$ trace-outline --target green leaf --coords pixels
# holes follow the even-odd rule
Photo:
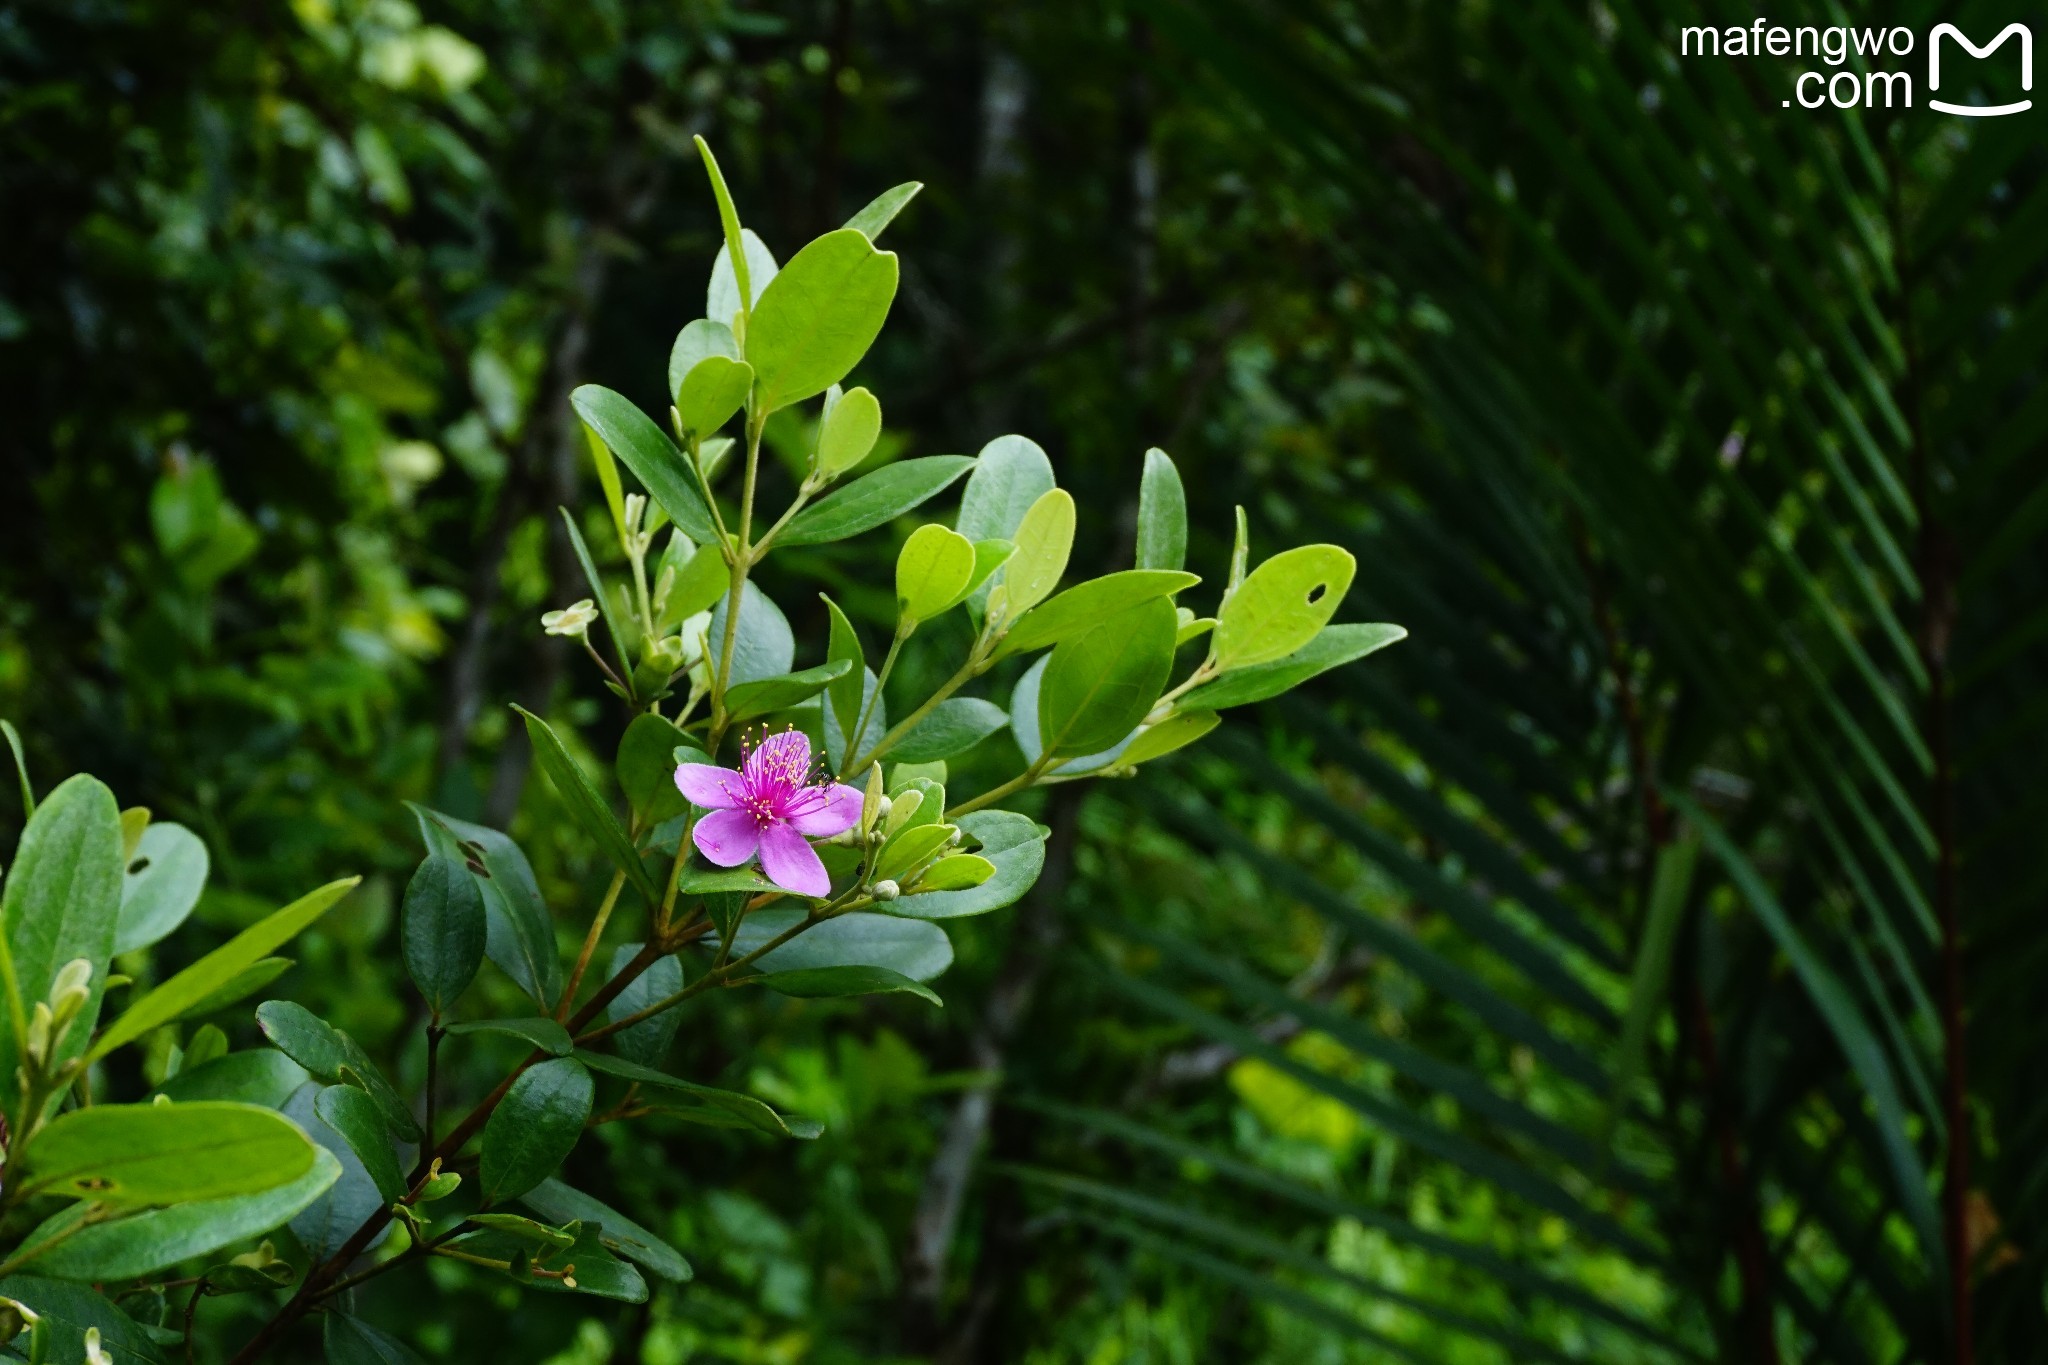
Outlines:
[[[563,986],[553,924],[525,855],[506,834],[410,803],[427,849],[465,861],[483,894],[487,920],[486,957],[509,975],[538,1005],[552,1010]]]
[[[292,1093],[280,1110],[340,1165],[341,1173],[332,1186],[293,1217],[288,1226],[315,1264],[334,1253],[351,1237],[364,1220],[388,1207],[369,1173],[350,1145],[319,1116],[316,1105],[324,1087],[318,1082],[309,1082]],[[390,1231],[388,1227],[370,1244],[374,1247],[386,1239]]]
[[[23,1190],[125,1207],[216,1199],[277,1188],[302,1177],[313,1167],[316,1149],[290,1121],[273,1111],[239,1103],[202,1102],[182,1104],[104,1104],[60,1114],[31,1137],[24,1157]]]
[[[930,619],[967,594],[977,559],[974,544],[954,531],[935,523],[921,526],[906,540],[898,556],[894,573],[898,612],[906,627]]]
[[[900,830],[887,841],[876,858],[875,873],[877,880],[904,880],[912,870],[924,863],[950,843],[953,833],[951,827],[936,823],[921,823]]]
[[[967,751],[1010,723],[1008,714],[994,703],[978,698],[951,698],[939,704],[889,751],[891,758],[900,763],[919,763],[947,759]]]
[[[408,973],[434,1015],[443,1014],[471,983],[483,959],[488,931],[482,893],[464,863],[437,852],[424,859],[407,886],[401,908],[401,946]]]
[[[272,951],[308,927],[358,884],[361,878],[349,878],[326,885],[271,914],[140,998],[95,1040],[90,1056],[97,1059],[157,1028],[198,1009],[254,967]]]
[[[1003,539],[986,539],[972,543],[975,553],[974,565],[966,590],[948,606],[956,605],[979,597],[998,571],[1015,555],[1016,547],[1014,542]]]
[[[1199,576],[1179,571],[1140,569],[1117,572],[1085,582],[1058,594],[1024,616],[1007,633],[995,657],[1005,657],[1053,645],[1070,638],[1121,612],[1157,598],[1170,597],[1200,581]]]
[[[574,1245],[575,1234],[520,1215],[481,1213],[470,1215],[468,1221],[476,1226],[505,1234],[538,1247],[558,1250]],[[578,1222],[581,1220],[562,1220],[566,1222]]]
[[[923,182],[911,181],[895,186],[875,198],[846,223],[845,227],[862,233],[872,241],[876,239],[901,211],[923,189]]]
[[[0,897],[0,989],[7,996],[0,1017],[0,1092],[14,1095],[23,1041],[34,1005],[47,999],[58,972],[70,961],[82,958],[92,965],[87,1000],[50,1061],[66,1062],[82,1055],[98,1016],[117,933],[124,867],[120,812],[111,790],[90,776],[80,775],[67,779],[38,804],[24,827]],[[21,1118],[11,1101],[4,1107],[11,1122]]]
[[[867,388],[857,387],[842,395],[823,420],[818,439],[815,474],[822,480],[835,479],[857,467],[871,452],[880,434],[882,418],[879,402]]]
[[[1003,590],[1002,618],[1015,621],[1050,594],[1063,576],[1071,551],[1075,530],[1075,506],[1071,495],[1055,487],[1041,496],[1027,511],[1011,537],[1017,547],[1003,571],[1000,584]]]
[[[1146,452],[1140,492],[1137,528],[1136,567],[1140,569],[1178,570],[1184,567],[1187,537],[1186,499],[1181,480],[1173,460],[1161,449],[1153,448]]]
[[[671,402],[675,402],[686,378],[700,361],[712,357],[720,357],[736,362],[741,359],[740,347],[729,326],[722,322],[704,318],[690,321],[679,331],[671,349],[668,365],[668,392]]]
[[[1056,756],[1093,754],[1119,742],[1141,722],[1163,692],[1173,660],[1176,619],[1172,605],[1161,597],[1117,615],[1060,644],[1051,655],[1041,685],[1038,708],[1039,728],[1045,752]]]
[[[825,920],[760,958],[754,966],[763,973],[843,966],[874,966],[887,968],[917,981],[931,981],[950,965],[954,954],[949,940],[939,926],[884,914],[854,912]],[[802,921],[805,911],[770,907],[749,914],[736,933],[732,957],[745,956]]]
[[[727,324],[735,324],[741,307],[741,296],[732,251],[722,246],[715,259],[707,287],[706,302],[707,316]],[[741,229],[742,254],[749,277],[752,298],[758,300],[762,291],[775,276],[778,268],[775,257],[762,239],[751,229]]]
[[[268,1047],[234,1052],[199,1066],[183,1069],[154,1091],[180,1103],[203,1100],[223,1100],[277,1108],[309,1078],[306,1070],[285,1054]]]
[[[1309,545],[1285,551],[1267,560],[1250,574],[1219,611],[1214,640],[1216,666],[1224,672],[1283,659],[1312,642],[1334,614],[1352,580],[1357,562],[1349,552],[1333,545]]]
[[[699,544],[716,543],[719,535],[684,455],[656,423],[629,400],[606,387],[586,384],[573,391],[570,402],[581,419],[632,473],[673,523]]]
[[[24,817],[33,815],[36,804],[27,766],[23,744],[19,732],[11,722],[0,718],[0,736],[5,738],[16,770]]]
[[[1177,701],[1183,711],[1206,710],[1212,711],[1269,699],[1331,669],[1356,660],[1408,637],[1405,628],[1388,624],[1344,624],[1325,627],[1313,641],[1287,657],[1274,662],[1237,669],[1217,680],[1192,690]]]
[[[749,308],[766,281],[751,281],[740,225],[735,206],[719,165],[706,140],[697,134],[693,139],[707,172],[717,205],[729,268],[736,272],[738,303],[736,311]],[[721,314],[714,306],[709,315],[720,322],[731,322],[731,312]],[[715,287],[710,303],[717,304]]]
[[[965,836],[980,843],[977,854],[994,865],[994,874],[977,886],[955,890],[925,889],[898,898],[882,907],[888,914],[906,918],[936,920],[982,914],[1008,906],[1022,897],[1036,882],[1044,865],[1046,829],[1024,815],[1002,810],[982,810],[962,817],[956,822]],[[953,860],[948,858],[934,865],[934,870]]]
[[[1624,1017],[1621,1042],[1598,1145],[1607,1148],[1647,1053],[1650,1032],[1660,1012],[1701,843],[1697,833],[1688,831],[1681,839],[1662,848],[1658,855],[1630,985],[1628,1008]]]
[[[929,987],[889,969],[870,966],[840,966],[787,971],[767,974],[758,978],[758,984],[779,994],[799,998],[832,998],[890,993],[910,993],[938,1007],[943,1002]]]
[[[629,645],[640,637],[630,612],[624,609],[621,601],[615,601],[597,567],[575,517],[567,507],[557,509],[568,540],[610,639],[622,673],[629,677],[633,668]],[[626,626],[621,626],[622,616]]]
[[[644,837],[646,831],[683,812],[688,806],[674,782],[676,766],[672,751],[687,739],[670,720],[657,714],[646,712],[635,715],[621,738],[614,768],[620,788],[637,819],[637,826]]]
[[[348,1144],[372,1180],[383,1202],[392,1203],[403,1197],[407,1188],[393,1141],[378,1104],[365,1092],[350,1084],[326,1086],[315,1098],[315,1114]]]
[[[127,862],[114,947],[115,954],[127,953],[159,942],[181,925],[196,905],[207,881],[210,863],[204,843],[188,829],[174,822],[150,823]]]
[[[263,958],[238,972],[220,987],[208,993],[183,1013],[182,1018],[204,1018],[263,990],[289,970],[294,964],[292,959],[272,956]]]
[[[974,473],[968,479],[955,529],[977,543],[1000,540],[1014,543],[1016,530],[1033,504],[1056,486],[1052,467],[1042,448],[1024,436],[1008,435],[991,440],[979,453]],[[978,619],[983,613],[992,581],[985,580],[970,593],[969,608]]]
[[[684,972],[680,960],[672,952],[657,959],[616,996],[607,1010],[608,1022],[626,1018],[683,990]],[[612,1046],[620,1055],[643,1065],[658,1067],[665,1060],[682,1021],[681,1009],[670,1009],[619,1031],[611,1037]],[[643,947],[640,943],[621,944],[614,952],[609,968],[615,977]]]
[[[750,866],[730,869],[698,866],[686,869],[679,879],[679,894],[704,895],[736,892],[750,895],[777,890],[775,885]]]
[[[720,356],[709,356],[698,362],[685,377],[675,399],[676,420],[687,435],[700,438],[716,433],[742,408],[752,388],[753,372],[749,365]]]
[[[623,493],[615,459],[606,443],[586,425],[583,432],[601,488],[619,543],[624,544],[628,538],[624,517]]]
[[[712,609],[730,590],[730,568],[716,545],[708,544],[694,550],[679,568],[659,622],[663,634],[673,633],[689,616]]]
[[[659,1277],[677,1283],[689,1282],[694,1275],[686,1259],[670,1244],[601,1201],[552,1178],[541,1183],[521,1197],[521,1202],[545,1219],[558,1225],[576,1221],[595,1229],[599,1243],[614,1254],[630,1259]]]
[[[1118,758],[1119,766],[1134,767],[1142,763],[1168,754],[1195,742],[1215,728],[1220,718],[1212,711],[1178,711],[1166,720],[1139,733]]]
[[[487,1120],[483,1132],[480,1176],[483,1193],[496,1201],[519,1197],[552,1174],[575,1146],[591,1113],[593,1082],[579,1061],[565,1056],[537,1064],[522,1073]]]
[[[354,1040],[295,1002],[271,1000],[257,1007],[257,1025],[275,1046],[324,1084],[348,1083],[363,1089],[376,1101],[385,1121],[395,1135],[407,1142],[417,1142],[422,1134],[405,1103],[374,1063]]]
[[[974,854],[951,854],[935,861],[918,879],[918,889],[932,891],[965,890],[981,886],[993,878],[996,871],[994,863],[988,859]]]
[[[663,890],[655,885],[622,824],[569,753],[556,732],[541,718],[516,704],[511,708],[521,715],[537,761],[548,776],[572,816],[651,907],[660,904]]]
[[[749,578],[744,587],[728,687],[791,673],[795,651],[794,637],[786,617],[772,600]],[[713,612],[708,638],[714,667],[723,643],[726,603],[722,601]]]
[[[852,672],[850,663],[842,659],[797,672],[752,681],[732,687],[727,694],[728,722],[741,722],[788,709],[826,690],[829,685]]]
[[[330,1153],[316,1148],[312,1165],[302,1176],[273,1188],[254,1193],[137,1211],[118,1218],[77,1226],[92,1208],[88,1203],[74,1204],[36,1228],[23,1243],[21,1258],[28,1261],[33,1248],[48,1244],[32,1256],[36,1273],[62,1279],[96,1282],[124,1281],[160,1274],[185,1261],[280,1228],[329,1189],[341,1174],[341,1165]]]
[[[553,1056],[566,1056],[573,1050],[573,1043],[565,1027],[556,1020],[546,1017],[523,1017],[519,1018],[466,1021],[447,1025],[446,1032],[455,1035],[466,1035],[479,1033],[498,1034],[516,1037]]]
[[[580,1049],[576,1055],[589,1069],[655,1090],[670,1092],[688,1102],[689,1108],[729,1120],[719,1126],[743,1127],[774,1135],[809,1140],[817,1137],[823,1128],[814,1121],[798,1118],[787,1118],[765,1103],[748,1095],[693,1083],[617,1057]],[[708,1120],[702,1116],[664,1108],[662,1112],[701,1122]]]
[[[818,394],[842,379],[866,353],[887,317],[897,286],[898,266],[895,254],[880,251],[858,230],[840,229],[815,239],[790,260],[763,290],[748,322],[743,353],[756,372],[757,412],[765,414]]]
[[[31,1352],[31,1365],[68,1365],[85,1360],[85,1332],[97,1327],[102,1349],[115,1365],[165,1365],[165,1359],[144,1328],[102,1295],[85,1286],[34,1275],[12,1274],[0,1279],[0,1296],[21,1302],[41,1317],[45,1356],[39,1361]]]
[[[326,1365],[421,1365],[421,1358],[401,1341],[353,1315],[330,1308],[323,1316],[323,1347]]]
[[[775,542],[785,547],[835,542],[866,532],[910,511],[943,491],[971,468],[975,461],[965,456],[934,456],[893,462],[858,479],[797,513]]]
[[[848,670],[826,689],[826,703],[830,720],[836,720],[840,733],[844,734],[858,723],[860,708],[864,699],[864,676],[867,672],[863,650],[854,627],[832,598],[821,594],[829,616],[828,661],[848,663]]]

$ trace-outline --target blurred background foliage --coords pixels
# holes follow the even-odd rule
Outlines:
[[[906,274],[892,321],[866,368],[896,453],[968,452],[1012,429],[1043,443],[1081,504],[1088,571],[1127,562],[1141,451],[1163,445],[1188,476],[1196,569],[1221,575],[1235,503],[1268,541],[1337,540],[1362,562],[1346,617],[1407,624],[1402,648],[1231,722],[1200,758],[1044,803],[1052,861],[1028,903],[963,928],[942,1014],[899,996],[849,1003],[721,1000],[686,1019],[675,1063],[827,1121],[815,1145],[610,1124],[625,1208],[663,1209],[698,1278],[631,1309],[490,1289],[445,1262],[446,1297],[369,1290],[360,1310],[440,1360],[1302,1362],[2047,1360],[2048,1102],[2042,1028],[2048,517],[2041,115],[1966,123],[1925,111],[1781,109],[1789,65],[1675,57],[1680,23],[1750,21],[1730,4],[1286,0],[964,3],[953,0],[291,0],[20,0],[0,14],[0,712],[22,725],[39,783],[82,769],[208,840],[216,873],[200,917],[222,935],[301,887],[355,870],[372,879],[303,946],[284,991],[310,1000],[417,1081],[419,1016],[393,951],[393,896],[416,856],[406,798],[515,829],[558,906],[591,903],[604,872],[577,860],[505,703],[575,722],[607,754],[624,718],[535,619],[583,592],[553,507],[598,505],[566,393],[596,379],[657,410],[668,341],[696,304],[719,237],[688,138],[715,144],[750,222],[782,254],[903,178],[928,187],[890,233]],[[1992,4],[1798,4],[1781,22],[1959,23],[1980,38],[2013,17]],[[882,547],[794,552],[882,630]],[[905,666],[928,684],[960,645],[935,629]],[[822,607],[786,601],[810,659],[823,648]],[[207,1306],[209,1352],[243,1333],[227,1299]],[[1001,738],[968,774],[1008,772]]]

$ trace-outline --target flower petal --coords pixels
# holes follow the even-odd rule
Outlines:
[[[761,831],[750,814],[739,810],[720,810],[707,815],[696,824],[693,837],[697,848],[712,862],[720,866],[733,867],[746,863],[753,857],[761,840]]]
[[[689,763],[678,766],[675,775],[675,782],[680,792],[696,806],[711,810],[732,808],[746,789],[744,777],[738,771],[713,765]]]
[[[784,889],[804,896],[820,898],[830,894],[830,880],[817,854],[799,833],[787,823],[773,822],[760,832],[759,840],[762,868],[768,879]]]
[[[801,811],[790,816],[789,823],[801,834],[812,837],[827,837],[838,834],[850,828],[858,821],[864,798],[860,790],[843,783],[809,789]]]

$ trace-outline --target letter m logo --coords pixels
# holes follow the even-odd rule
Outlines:
[[[1974,43],[1953,24],[1943,22],[1934,29],[1929,42],[1929,90],[1939,90],[1941,81],[1942,38],[1951,37],[1975,58],[1987,58],[2010,38],[2017,37],[2019,42],[2022,90],[2032,91],[2033,54],[2030,29],[2016,21],[2001,31],[1991,42],[1981,47]],[[1947,113],[1973,117],[1991,117],[2022,112],[2031,108],[2031,99],[1996,106],[1964,105],[1930,99],[1930,107]]]

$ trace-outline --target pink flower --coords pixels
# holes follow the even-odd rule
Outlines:
[[[676,785],[689,802],[713,812],[698,821],[693,832],[696,846],[712,863],[727,867],[741,866],[759,854],[763,873],[777,886],[800,895],[824,898],[830,891],[830,879],[807,838],[828,837],[842,832],[857,823],[864,800],[860,790],[824,780],[811,784],[812,754],[807,736],[793,730],[768,736],[750,752],[743,746],[741,767],[736,770],[705,764],[683,764],[676,770]]]

